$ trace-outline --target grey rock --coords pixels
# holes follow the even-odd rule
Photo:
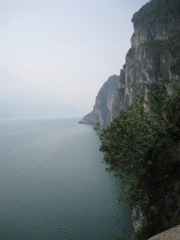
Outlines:
[[[114,106],[114,95],[116,91],[118,84],[119,80],[119,76],[115,75],[112,76],[108,78],[108,79],[103,85],[97,95],[93,109],[90,113],[83,117],[83,118],[79,123],[83,124],[87,124],[96,125],[97,123],[104,126],[108,124],[111,120],[114,112],[113,110]]]
[[[177,225],[179,226],[170,229],[155,236],[150,238],[149,240],[180,240],[180,225]]]

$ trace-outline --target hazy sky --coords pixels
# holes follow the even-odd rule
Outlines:
[[[91,111],[95,101],[95,98],[101,86],[111,75],[115,74],[119,75],[120,70],[125,62],[125,55],[130,47],[130,41],[133,31],[133,27],[131,21],[133,14],[141,8],[149,0],[0,0],[0,115],[30,114],[47,113],[56,115],[65,116],[75,115],[82,116]]]

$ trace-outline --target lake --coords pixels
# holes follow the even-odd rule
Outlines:
[[[103,162],[103,157],[99,150],[100,142],[92,126],[78,124],[78,119],[38,118],[10,119],[0,119],[0,239],[5,240],[114,240],[117,235],[123,235],[129,238],[131,226],[130,215],[130,209],[126,203],[118,201],[121,191],[121,181],[105,171],[106,166]]]

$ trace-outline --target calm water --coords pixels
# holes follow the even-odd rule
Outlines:
[[[120,182],[112,175],[105,171],[105,165],[102,161],[102,155],[98,152],[99,144],[99,140],[91,126],[77,124],[78,119],[0,119],[0,239],[5,240],[113,240],[118,234],[129,235],[130,223],[129,210],[126,204],[118,201],[120,190]]]

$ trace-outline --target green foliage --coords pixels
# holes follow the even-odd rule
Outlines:
[[[141,99],[135,103],[126,111],[122,111],[117,118],[112,121],[109,127],[102,129],[98,128],[97,131],[101,141],[101,145],[100,149],[104,154],[104,159],[108,166],[108,170],[113,172],[123,180],[124,197],[133,205],[139,206],[146,217],[146,227],[141,231],[141,236],[148,237],[175,225],[179,222],[178,218],[179,214],[178,201],[180,185],[178,185],[179,179],[180,161],[179,157],[180,145],[180,88],[177,88],[171,96],[167,96],[163,91],[155,91],[149,95],[148,102]],[[140,237],[136,239],[142,239]]]
[[[139,25],[141,26],[151,28],[149,27],[160,26],[166,24],[173,23],[178,20],[179,22],[180,12],[180,1],[178,0],[153,0],[143,6],[138,12],[134,14],[132,21],[135,25]]]

